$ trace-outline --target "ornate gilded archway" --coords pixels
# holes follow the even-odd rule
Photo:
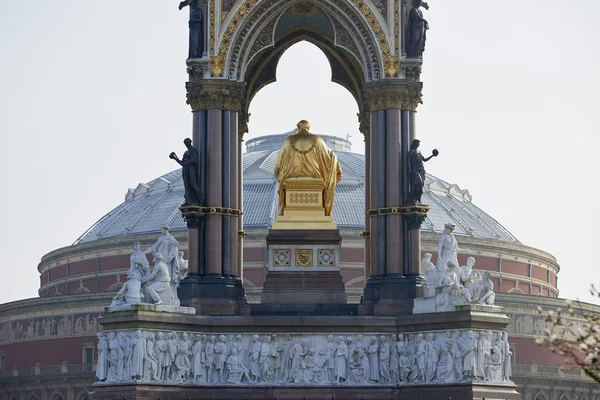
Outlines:
[[[421,58],[406,58],[405,53],[405,19],[410,6],[407,0],[246,0],[240,1],[209,0],[198,5],[206,17],[203,56],[187,60],[189,80],[186,84],[187,98],[194,115],[193,140],[199,151],[200,188],[206,195],[206,207],[183,209],[190,229],[190,244],[197,243],[197,251],[190,251],[191,277],[197,276],[196,283],[219,281],[228,287],[219,295],[243,301],[242,274],[242,174],[240,170],[243,134],[248,131],[248,108],[255,94],[263,87],[276,80],[275,72],[281,55],[293,44],[305,40],[321,49],[330,62],[333,81],[345,87],[358,102],[360,131],[365,135],[366,173],[366,208],[369,212],[365,222],[365,269],[367,314],[384,297],[413,299],[418,293],[422,280],[419,261],[420,231],[418,227],[428,208],[408,205],[407,156],[410,142],[416,137],[414,112],[421,101]],[[198,300],[201,290],[195,289],[191,278],[181,289],[180,297]]]

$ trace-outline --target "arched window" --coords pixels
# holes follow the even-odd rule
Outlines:
[[[56,393],[52,395],[51,400],[64,400],[62,395],[60,393]]]
[[[534,398],[534,400],[548,400],[548,397],[542,392],[538,392]]]

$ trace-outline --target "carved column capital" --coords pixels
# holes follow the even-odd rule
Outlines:
[[[248,125],[250,115],[249,113],[241,112],[238,115],[238,136],[240,141],[243,141],[243,137],[245,133],[249,132]]]
[[[416,111],[418,104],[422,104],[422,82],[416,82],[398,81],[390,80],[385,80],[365,85],[364,94],[364,101],[365,109],[369,111],[376,111],[390,109],[407,109],[411,111]]]
[[[359,123],[359,131],[363,134],[365,141],[367,141],[370,135],[370,115],[368,111],[363,111],[365,112],[358,113],[357,115]]]
[[[422,59],[406,59],[402,61],[402,62],[400,67],[407,81],[416,82],[420,82],[420,77],[422,70]]]
[[[205,109],[220,109],[240,112],[241,110],[244,97],[244,88],[243,84],[235,83],[227,81],[215,80],[206,80],[204,81],[186,82],[187,102],[191,107],[193,111],[197,111]]]

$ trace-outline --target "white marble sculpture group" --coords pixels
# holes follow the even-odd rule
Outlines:
[[[443,332],[429,332],[402,334],[337,335],[217,334],[182,332],[164,332],[146,330],[110,332],[106,335],[98,333],[98,364],[96,374],[99,381],[108,383],[140,381],[188,384],[235,385],[239,384],[256,385],[383,385],[438,384],[468,381],[509,382],[511,373],[511,355],[506,332],[463,330]]]
[[[478,304],[493,306],[495,299],[495,293],[490,273],[486,271],[482,274],[477,270],[473,268],[475,261],[474,257],[469,257],[465,266],[459,267],[457,256],[459,248],[456,240],[452,233],[454,225],[447,223],[438,243],[438,258],[435,267],[431,261],[431,253],[426,253],[421,261],[421,268],[426,277],[426,295],[427,299],[415,301],[415,312],[453,311],[455,306]]]
[[[120,290],[114,297],[108,311],[117,311],[128,307],[132,305],[149,303],[149,304],[179,307],[180,303],[177,293],[178,284],[187,274],[187,261],[183,259],[183,252],[178,251],[178,242],[169,232],[168,226],[162,225],[163,233],[154,245],[144,252],[140,251],[140,242],[133,243],[134,252],[130,257],[130,267],[127,273],[128,279]],[[154,265],[150,267],[146,254],[152,254],[154,259]]]

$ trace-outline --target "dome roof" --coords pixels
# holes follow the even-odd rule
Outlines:
[[[184,188],[180,170],[178,169],[127,191],[126,200],[103,217],[82,235],[75,243],[83,243],[102,239],[160,232],[161,225],[166,223],[175,231],[188,229],[178,208],[183,201]],[[470,193],[456,185],[448,183],[427,173],[422,201],[431,207],[427,217],[421,228],[425,232],[441,232],[447,222],[456,224],[455,234],[518,243],[517,239],[494,219],[472,203]],[[265,136],[246,141],[247,152],[243,156],[243,213],[244,229],[270,227],[278,212],[277,180],[272,172],[283,140],[294,131],[285,134]],[[341,229],[346,228],[363,229],[365,216],[364,197],[365,159],[364,155],[350,152],[350,141],[337,137],[320,135],[336,153],[341,163],[344,176],[336,187],[336,195],[333,210],[333,219]]]

